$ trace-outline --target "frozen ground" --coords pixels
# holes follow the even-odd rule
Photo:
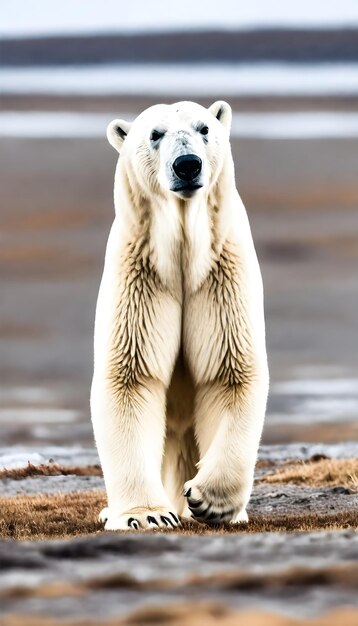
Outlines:
[[[93,621],[125,614],[144,606],[172,604],[181,601],[213,601],[234,609],[252,608],[273,611],[295,616],[309,617],[343,605],[358,606],[355,590],[355,574],[358,555],[358,534],[348,530],[291,533],[221,534],[200,535],[156,534],[137,533],[131,534],[102,533],[65,540],[15,542],[8,539],[0,541],[1,572],[0,576],[1,600],[0,616],[19,614],[34,615],[49,615],[61,618],[86,618]],[[267,484],[259,480],[277,463],[293,459],[304,461],[316,455],[334,458],[350,458],[358,455],[358,443],[337,444],[263,446],[260,451],[260,463],[248,514],[268,518],[313,513],[318,519],[328,513],[358,512],[358,494],[344,487],[309,487],[292,484]],[[2,511],[6,511],[6,499],[17,495],[65,493],[104,488],[101,477],[71,475],[1,480]],[[28,459],[31,463],[52,462],[68,466],[84,467],[99,463],[95,450],[76,447],[52,447],[35,450],[19,448],[0,450],[0,464],[6,467],[23,467]]]
[[[157,536],[138,535],[129,537],[111,534],[59,542],[26,543],[14,545],[9,542],[0,542],[2,598],[0,612],[2,616],[15,613],[59,616],[63,618],[87,618],[95,623],[99,619],[121,615],[147,605],[160,605],[182,601],[215,601],[236,609],[252,608],[268,610],[296,616],[310,617],[341,605],[358,606],[357,598],[352,584],[341,585],[331,574],[331,583],[323,583],[324,572],[344,569],[349,572],[358,557],[357,535],[347,531],[333,533],[292,534],[289,538],[281,534],[207,537]],[[297,567],[301,568],[300,581],[292,586],[292,574]],[[60,582],[52,594],[43,587]],[[279,581],[272,587],[268,581],[276,575]],[[316,571],[316,583],[309,575]],[[61,591],[61,583],[71,583]],[[75,593],[77,584],[80,593]]]

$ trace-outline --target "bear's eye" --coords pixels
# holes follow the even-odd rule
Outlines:
[[[199,132],[203,135],[207,135],[209,131],[209,130],[208,126],[204,125],[206,126],[201,127]]]
[[[164,133],[160,131],[156,130],[154,130],[151,132],[150,139],[151,141],[155,142],[162,138],[164,135]]]

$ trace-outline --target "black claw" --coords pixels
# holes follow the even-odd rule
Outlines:
[[[189,488],[187,492],[184,492],[184,496],[188,498],[191,496],[191,488]]]
[[[177,524],[179,523],[179,519],[178,518],[174,513],[170,512],[169,512],[171,516],[172,516],[174,520]]]
[[[210,505],[208,508],[203,511],[197,512],[192,511],[195,517],[197,518],[201,517],[199,518],[205,517],[209,510],[210,510]],[[191,506],[189,506],[189,509],[192,510]]]
[[[139,527],[139,521],[132,517],[128,519],[128,526],[132,528],[138,529]]]
[[[159,528],[159,525],[155,517],[151,516],[147,516],[147,520],[149,524],[150,523],[157,525]]]
[[[203,505],[204,501],[202,500],[191,500],[189,503],[189,508],[198,508]]]
[[[217,519],[221,519],[222,515],[221,517],[218,512],[212,512],[206,519],[206,521],[212,521],[217,518]]]
[[[161,516],[161,520],[166,526],[170,526],[169,525],[174,528],[174,525],[170,519],[164,516]]]

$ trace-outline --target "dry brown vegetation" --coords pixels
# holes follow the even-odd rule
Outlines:
[[[102,526],[96,519],[99,510],[105,506],[105,495],[101,492],[82,492],[78,493],[32,496],[20,496],[0,498],[0,505],[2,513],[0,521],[0,536],[21,539],[34,539],[61,538],[94,533],[101,530]]]
[[[33,496],[17,496],[0,498],[2,517],[0,521],[0,537],[8,537],[20,539],[62,538],[99,532],[104,528],[97,520],[97,513],[105,504],[105,493],[97,491],[90,492]],[[289,462],[282,464],[276,464],[271,461],[259,461],[257,467],[268,472],[258,480],[269,483],[293,483],[313,487],[342,486],[353,491],[358,490],[358,459],[330,459],[319,454],[306,462]],[[310,511],[290,513],[283,515],[275,512],[271,515],[252,514],[249,524],[234,527],[228,526],[218,529],[211,529],[192,523],[186,523],[178,532],[195,534],[239,532],[302,531],[319,529],[358,528],[358,517],[355,510],[320,514]],[[65,475],[98,476],[102,474],[100,466],[68,467],[53,463],[36,466],[29,463],[26,467],[0,471],[0,479],[22,480],[31,477]]]
[[[275,470],[261,480],[271,483],[285,483],[306,484],[310,486],[342,486],[353,488],[358,487],[358,459],[331,459],[323,455],[316,455],[307,461],[297,462],[290,461],[282,465],[270,460],[259,460],[256,465],[257,469]],[[35,465],[28,463],[26,467],[0,470],[0,479],[22,480],[29,477],[66,475],[89,476],[102,476],[102,471],[100,465],[82,467],[78,466],[66,466],[54,463]]]
[[[314,459],[309,462],[290,463],[280,467],[262,479],[264,482],[273,483],[289,483],[302,484],[313,487],[338,486],[342,486],[354,490],[358,490],[358,459],[339,459],[319,458],[316,460]]]
[[[128,617],[105,621],[95,622],[96,626],[204,626],[263,626],[338,626],[356,626],[358,619],[358,611],[353,609],[339,609],[323,616],[310,620],[289,618],[284,616],[255,611],[234,612],[219,604],[188,604],[153,607],[140,609]],[[14,616],[2,619],[1,626],[64,626],[64,622],[49,618],[21,616]],[[80,621],[65,621],[66,626],[93,626],[94,621],[82,620]]]
[[[25,539],[69,538],[73,536],[93,534],[103,530],[103,526],[97,520],[98,511],[105,505],[105,496],[103,492],[85,492],[79,493],[33,496],[20,496],[0,498],[0,505],[2,513],[0,524],[0,537],[6,538]],[[284,515],[273,512],[272,515],[252,515],[249,523],[235,526],[226,525],[219,529],[212,529],[193,523],[185,523],[182,528],[177,531],[185,534],[234,533],[246,532],[303,531],[322,529],[329,530],[347,528],[358,528],[358,518],[356,510],[346,510],[342,512],[328,512],[324,514],[320,514],[310,511]],[[154,532],[171,532],[163,530]]]
[[[54,463],[35,465],[28,463],[26,467],[0,470],[0,480],[8,478],[14,480],[21,480],[28,477],[45,476],[71,475],[88,476],[102,476],[102,471],[100,465],[89,466],[85,467],[73,466],[68,467]]]

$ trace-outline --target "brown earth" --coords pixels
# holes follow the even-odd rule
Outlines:
[[[338,441],[356,441],[358,438],[358,421],[335,421],[331,423],[298,423],[290,422],[288,418],[285,424],[270,424],[265,428],[264,437],[264,442],[268,444],[286,443],[291,442],[301,441],[313,443],[321,440],[327,443],[335,443]]]
[[[358,619],[358,610],[344,608],[336,610],[314,619],[295,619],[280,615],[256,611],[234,612],[220,604],[204,604],[186,604],[156,607],[150,607],[138,610],[126,618],[96,622],[96,626],[204,626],[260,626],[338,626],[356,626]],[[1,620],[1,626],[64,626],[64,622],[55,619],[37,616],[31,617],[24,615],[6,617]],[[93,622],[88,620],[72,621],[66,621],[65,626],[92,626]]]
[[[158,103],[158,97],[147,95],[132,96],[128,95],[114,96],[107,95],[77,96],[45,95],[47,94],[36,95],[26,94],[22,95],[10,94],[2,94],[0,102],[0,111],[42,111],[56,111],[109,112],[121,111],[139,114],[142,110]],[[310,98],[298,95],[286,96],[252,96],[246,95],[229,97],[233,110],[242,112],[267,111],[311,111],[318,110],[345,111],[358,110],[358,97],[354,95],[323,96],[317,96]],[[204,106],[209,107],[213,101],[213,97],[200,97],[195,100]],[[169,104],[175,103],[179,98],[167,96],[164,101]],[[194,99],[183,94],[179,99],[183,100],[190,100]]]
[[[164,578],[153,578],[143,581],[127,573],[119,573],[87,579],[79,582],[45,583],[35,587],[28,587],[14,586],[0,593],[0,599],[9,598],[54,597],[62,596],[83,595],[94,590],[134,589],[138,591],[153,591],[158,589],[168,591],[183,591],[196,589],[240,591],[254,589],[266,590],[279,588],[283,590],[293,586],[300,587],[314,586],[325,587],[342,587],[346,589],[356,589],[358,585],[358,568],[353,564],[336,566],[308,567],[294,567],[276,572],[272,572],[269,577],[266,573],[250,573],[242,571],[222,572],[210,576],[194,574],[179,580]]]

